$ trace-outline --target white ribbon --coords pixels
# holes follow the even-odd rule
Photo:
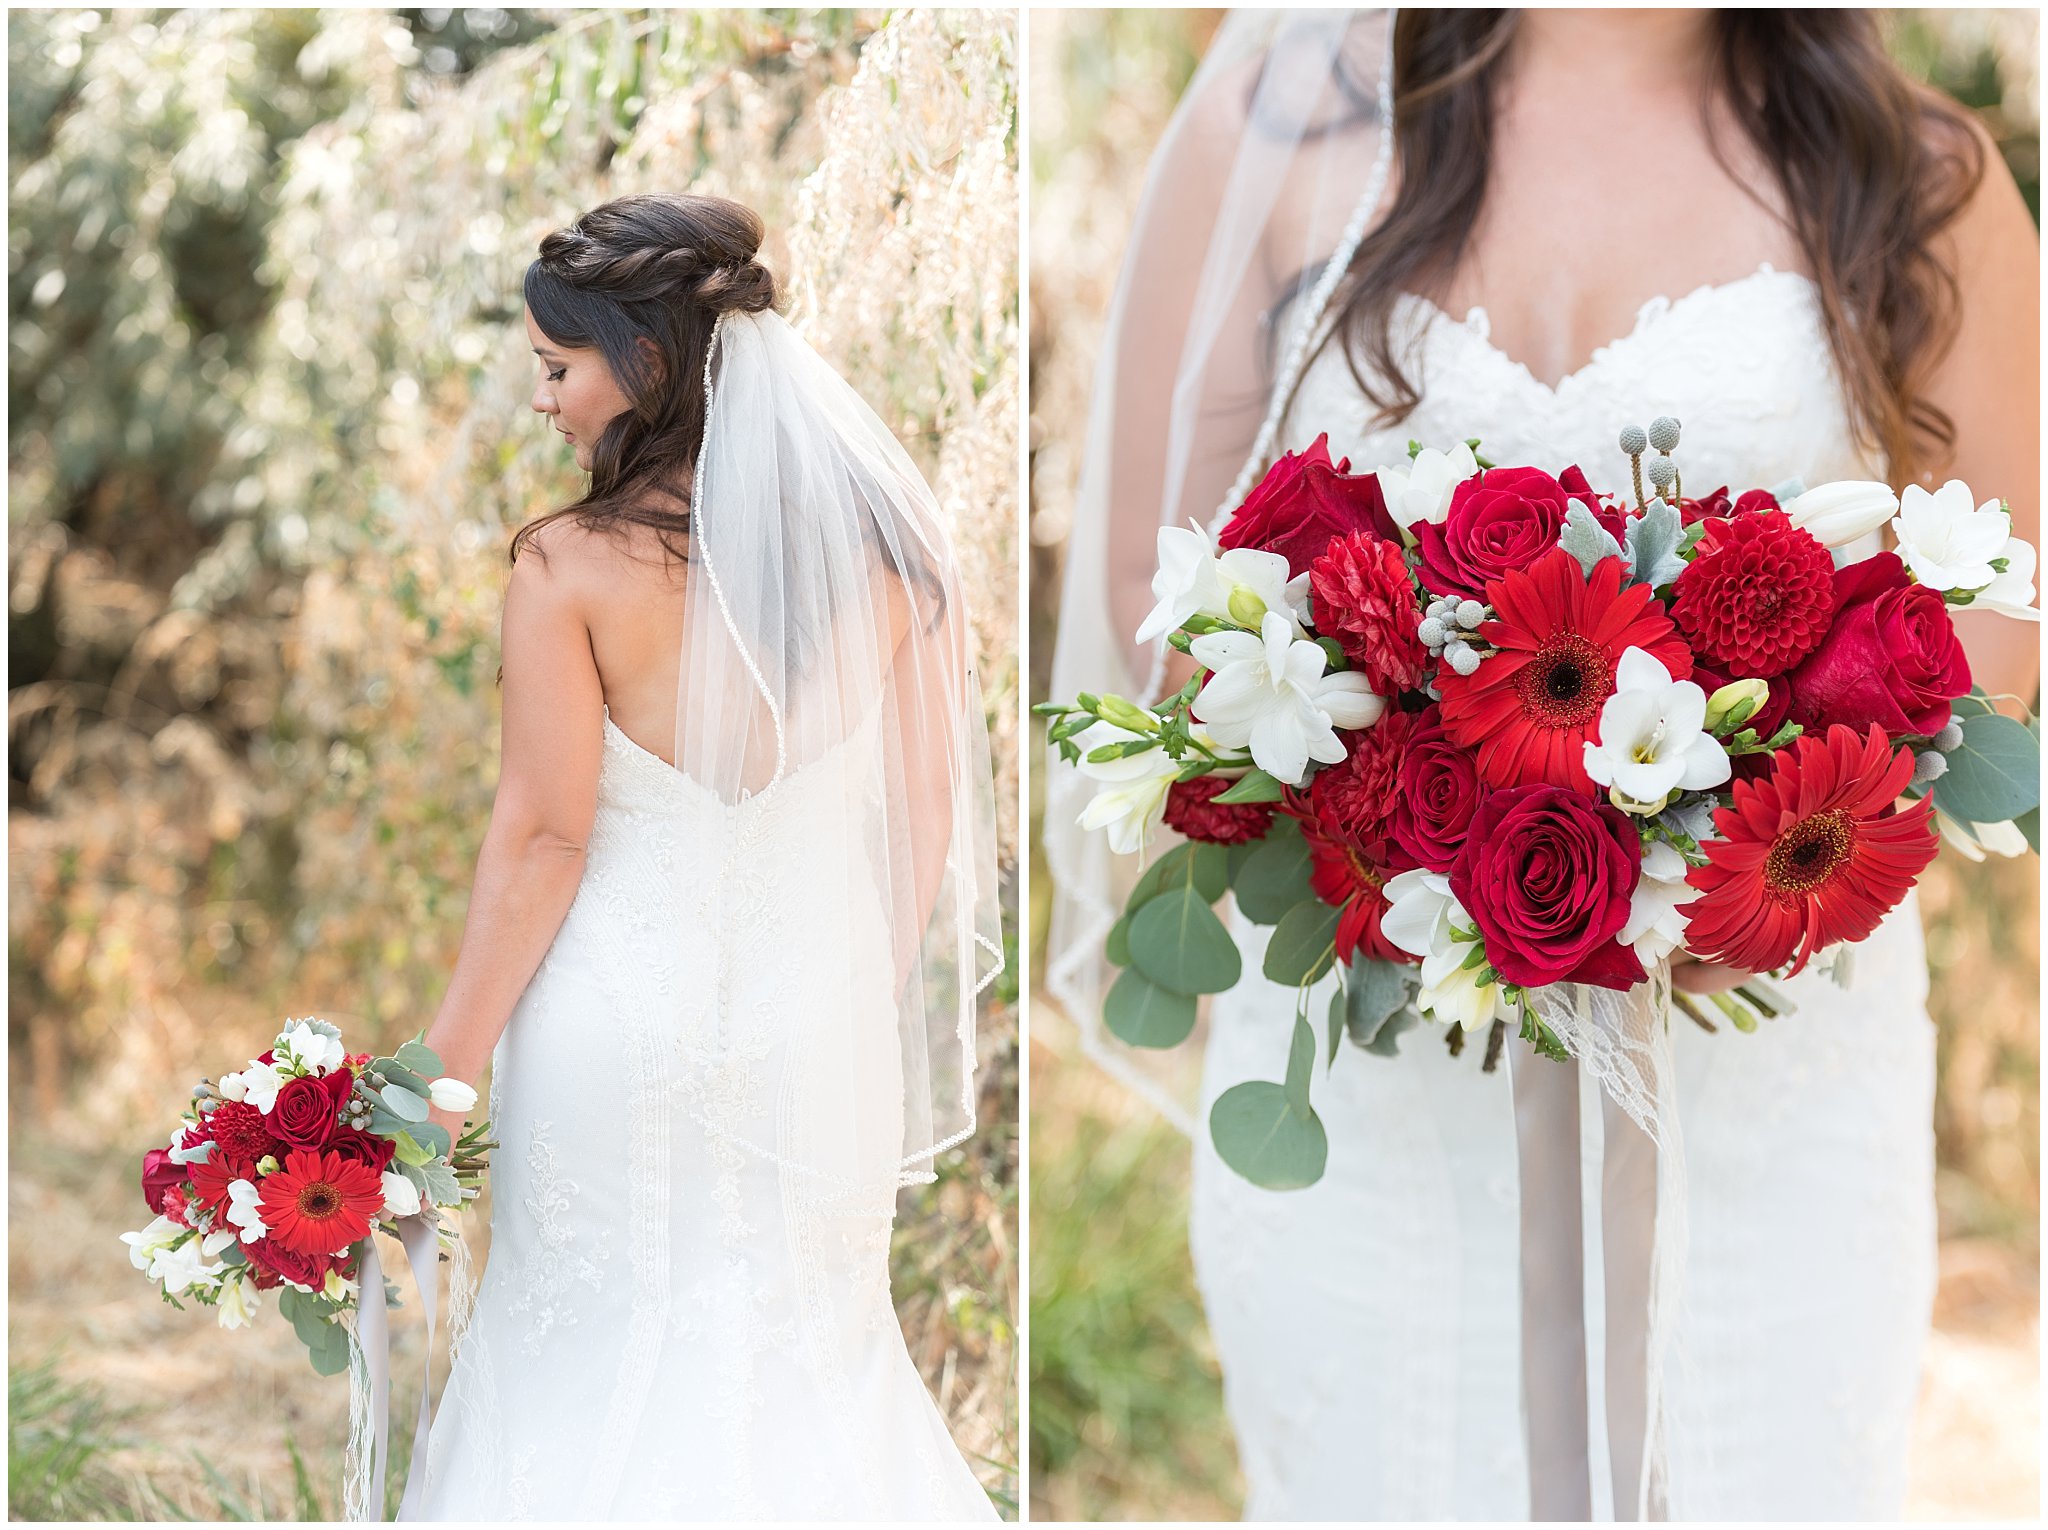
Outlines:
[[[382,1519],[389,1430],[389,1328],[384,1298],[384,1282],[374,1232],[365,1242],[359,1271],[360,1291],[351,1362],[351,1427],[344,1478],[345,1514],[351,1523]],[[412,1454],[397,1519],[417,1519],[424,1488],[424,1471],[431,1425],[431,1374],[438,1303],[436,1228],[424,1214],[398,1219],[396,1224],[420,1298],[426,1326],[427,1369],[423,1379]]]

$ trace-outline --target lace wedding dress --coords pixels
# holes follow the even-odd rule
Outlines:
[[[736,805],[705,789],[605,720],[598,802],[583,880],[555,940],[511,1017],[493,1059],[490,1116],[496,1127],[490,1260],[431,1433],[422,1511],[428,1519],[995,1519],[994,1513],[910,1359],[891,1302],[888,1265],[899,1118],[880,1189],[852,1194],[797,1168],[818,1146],[788,1139],[832,1112],[781,1109],[815,1072],[791,1061],[833,1026],[875,1043],[857,1051],[841,1097],[902,1100],[889,948],[876,888],[821,886],[821,867],[860,867],[883,759],[873,712],[842,741]],[[751,1145],[755,1120],[781,1122],[773,1156]],[[846,898],[852,920],[816,918],[821,897]]]
[[[1748,1035],[1673,1022],[1691,1230],[1678,1339],[1687,1364],[1672,1375],[1672,1518],[1894,1518],[1901,1512],[1909,1431],[1935,1283],[1932,1108],[1934,1049],[1918,903],[1911,896],[1856,953],[1848,987],[1809,972],[1787,984],[1800,1008]],[[1436,1026],[1403,1035],[1397,1060],[1346,1050],[1311,1088],[1331,1141],[1326,1178],[1305,1192],[1254,1189],[1221,1163],[1204,1133],[1196,1134],[1191,1242],[1248,1486],[1248,1517],[1527,1519],[1529,1491],[1520,1389],[1516,1135],[1508,1069],[1485,1075],[1474,1048],[1451,1060]],[[1619,426],[1670,413],[1683,421],[1682,473],[1693,491],[1882,476],[1855,447],[1810,281],[1766,266],[1745,278],[1644,305],[1634,329],[1551,388],[1491,344],[1483,309],[1460,322],[1414,297],[1397,316],[1423,400],[1409,420],[1379,432],[1335,345],[1308,372],[1279,445],[1298,451],[1324,431],[1358,471],[1402,460],[1409,438],[1440,446],[1476,434],[1492,460],[1584,470],[1597,490],[1624,492],[1627,465],[1614,446]],[[1268,929],[1235,919],[1247,976],[1213,1004],[1201,1113],[1231,1084],[1279,1076],[1297,997],[1259,975]],[[1589,1326],[1598,1343],[1598,1260],[1587,1269]],[[1597,1453],[1602,1368],[1596,1351],[1589,1366]],[[1594,1471],[1596,1513],[1612,1513],[1605,1471]],[[1593,1154],[1599,1108],[1589,1092],[1581,1110]],[[1310,993],[1309,1014],[1322,1014],[1332,978]]]

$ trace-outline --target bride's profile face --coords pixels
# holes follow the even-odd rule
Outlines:
[[[542,371],[532,398],[532,409],[550,418],[552,426],[569,440],[579,468],[590,471],[594,444],[610,421],[629,407],[630,402],[617,383],[601,352],[595,348],[564,346],[539,329],[529,308],[524,315],[529,339]]]

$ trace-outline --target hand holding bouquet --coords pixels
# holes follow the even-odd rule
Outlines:
[[[1037,707],[1061,756],[1099,784],[1080,821],[1132,854],[1162,821],[1185,838],[1142,876],[1106,945],[1121,973],[1104,1001],[1110,1031],[1133,1046],[1175,1046],[1192,1031],[1198,997],[1236,984],[1242,957],[1212,905],[1228,889],[1245,918],[1273,927],[1262,967],[1303,994],[1284,1083],[1243,1083],[1219,1098],[1210,1121],[1219,1154],[1248,1179],[1282,1188],[1319,1178],[1328,1146],[1306,1088],[1318,1045],[1305,1008],[1309,984],[1340,969],[1326,1023],[1330,1060],[1343,1039],[1384,1055],[1425,1018],[1443,1025],[1453,1054],[1476,1029],[1493,1069],[1511,1026],[1549,1056],[1568,1054],[1540,1012],[1554,984],[1628,991],[1678,955],[1786,977],[1864,940],[1913,885],[1946,835],[1973,856],[2038,848],[2038,724],[2014,722],[1975,689],[1948,612],[1972,605],[2031,620],[2035,555],[1996,500],[1980,505],[1960,481],[1933,492],[1857,482],[1685,497],[1674,457],[1680,426],[1669,418],[1622,431],[1634,502],[1594,494],[1583,473],[1489,464],[1470,441],[1367,475],[1330,460],[1324,440],[1277,463],[1213,540],[1200,527],[1161,529],[1155,607],[1136,636],[1165,639],[1200,666],[1184,688],[1152,706],[1087,694]],[[1711,1031],[1715,1013],[1744,1031],[1791,1008],[1782,990],[1760,975],[1723,994],[1673,996],[1677,1008]],[[1842,548],[1889,523],[1900,548],[1851,561]]]

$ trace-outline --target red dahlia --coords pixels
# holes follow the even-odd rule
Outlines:
[[[265,1116],[258,1108],[245,1102],[226,1101],[218,1105],[205,1117],[212,1136],[222,1150],[235,1157],[253,1162],[276,1151],[276,1143]]]
[[[1734,782],[1731,805],[1714,812],[1717,838],[1702,842],[1709,864],[1690,870],[1687,880],[1702,895],[1688,905],[1687,947],[1701,958],[1752,971],[1771,971],[1791,960],[1796,973],[1818,949],[1835,942],[1863,940],[1904,896],[1938,851],[1929,798],[1899,808],[1896,800],[1913,773],[1912,750],[1892,747],[1883,731],[1873,726],[1864,737],[1838,724],[1824,736],[1805,734],[1774,756],[1773,771],[1761,780]]]
[[[1808,532],[1793,526],[1783,511],[1765,511],[1710,522],[1695,558],[1675,582],[1672,616],[1690,643],[1706,658],[1743,677],[1768,678],[1785,672],[1816,649],[1829,630],[1836,604],[1834,565],[1825,547]]]
[[[261,1215],[271,1237],[299,1254],[324,1254],[344,1249],[368,1233],[372,1220],[381,1213],[384,1201],[380,1175],[365,1164],[333,1152],[294,1150],[286,1156],[283,1167],[261,1181]]]
[[[1401,547],[1367,532],[1356,532],[1333,541],[1309,569],[1316,630],[1333,638],[1369,679],[1374,691],[1386,696],[1421,687],[1428,670],[1428,653],[1417,634],[1420,621],[1414,588]]]
[[[1190,839],[1223,844],[1240,844],[1262,837],[1270,827],[1276,809],[1272,803],[1218,804],[1212,798],[1238,783],[1213,774],[1175,783],[1170,789],[1164,809],[1164,822],[1171,828]]]
[[[1646,584],[1622,588],[1622,562],[1617,556],[1603,559],[1588,577],[1573,553],[1554,547],[1525,570],[1510,572],[1485,588],[1497,618],[1482,624],[1478,635],[1497,649],[1469,676],[1459,676],[1446,665],[1438,673],[1443,728],[1454,744],[1475,750],[1481,781],[1502,788],[1545,783],[1600,796],[1583,766],[1584,743],[1595,736],[1602,706],[1615,689],[1615,668],[1629,646],[1644,648],[1679,681],[1691,676],[1693,658]]]
[[[1376,865],[1390,867],[1390,873],[1413,868],[1415,859],[1393,842],[1391,832],[1400,802],[1399,766],[1416,723],[1416,715],[1389,710],[1371,729],[1340,734],[1348,749],[1346,760],[1315,773],[1307,794],[1307,812],[1359,847]]]

